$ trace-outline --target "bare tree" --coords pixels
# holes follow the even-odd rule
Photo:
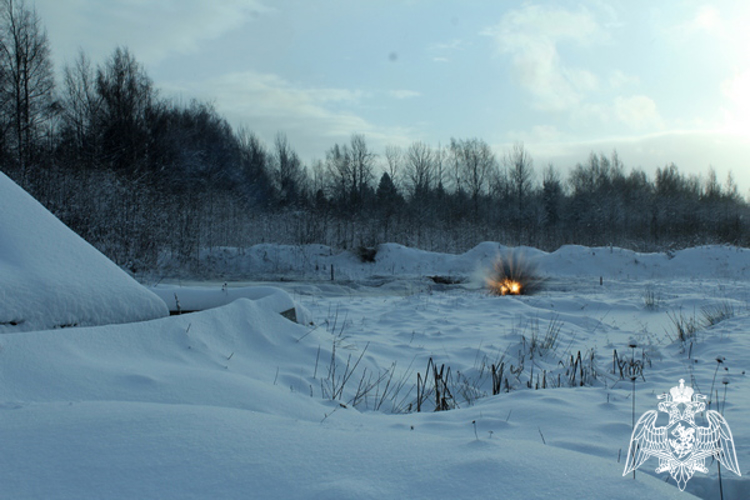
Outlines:
[[[479,200],[481,195],[485,193],[489,185],[491,175],[497,167],[497,161],[489,146],[484,141],[477,139],[461,140],[451,139],[450,149],[455,176],[459,192],[464,185],[471,197],[475,220],[479,215]]]
[[[351,171],[352,177],[350,198],[352,204],[355,209],[361,209],[365,199],[368,188],[370,188],[374,179],[374,167],[375,155],[368,150],[364,135],[356,134],[351,137],[350,145],[351,159]]]
[[[392,145],[387,145],[385,148],[385,170],[389,175],[391,181],[396,189],[400,190],[402,186],[404,155],[402,148],[400,146]]]
[[[326,154],[326,171],[330,178],[330,189],[333,199],[337,201],[342,208],[351,212],[359,212],[363,207],[367,194],[371,192],[374,179],[374,168],[375,156],[368,148],[364,136],[359,134],[353,134],[349,145],[334,145]]]
[[[556,226],[560,219],[560,211],[562,207],[563,194],[562,185],[559,174],[552,164],[550,163],[545,171],[543,175],[542,194],[542,199],[544,214],[544,225],[548,228]]]
[[[152,82],[141,65],[126,48],[118,47],[103,65],[97,69],[96,89],[101,101],[95,123],[101,134],[103,160],[105,164],[120,172],[125,172],[138,176],[145,165],[149,143],[148,117],[154,106],[155,94]]]
[[[447,157],[447,152],[439,143],[437,148],[433,149],[433,168],[432,185],[441,192],[444,192],[445,188],[444,183],[447,176],[445,169],[445,161]]]
[[[433,186],[434,166],[434,152],[429,146],[422,142],[418,141],[412,143],[408,148],[405,155],[405,176],[413,199],[418,199],[424,197]]]
[[[0,4],[0,35],[2,39],[0,46],[0,66],[2,73],[0,93],[0,103],[3,109],[4,131],[21,173],[23,180],[27,175],[27,170],[34,158],[36,145],[40,142],[41,136],[47,128],[43,124],[50,119],[54,112],[53,100],[54,80],[48,37],[34,8],[29,9],[24,0],[3,0]]]
[[[402,167],[403,157],[403,151],[399,146],[391,145],[387,145],[385,148],[385,155],[387,172],[394,183],[396,182],[396,178],[400,176]]]
[[[708,170],[707,178],[704,185],[704,198],[711,200],[715,200],[721,198],[721,187],[717,179],[717,175],[713,166],[710,166]],[[669,166],[671,177],[668,173],[667,167],[662,171],[657,170],[657,191],[660,195],[664,190],[662,186],[666,185],[665,179],[671,179],[673,177],[678,177],[676,166],[673,164]]]
[[[340,146],[336,144],[326,152],[325,169],[328,180],[328,189],[331,199],[340,205],[346,205],[348,201],[349,186],[349,182],[352,175],[352,166],[351,155],[348,145]]]
[[[96,91],[96,77],[90,61],[82,50],[78,56],[73,66],[66,65],[63,72],[63,87],[61,95],[61,115],[63,140],[71,142],[70,146],[81,152],[87,153],[92,146],[91,138],[96,132],[94,125],[94,120],[98,115],[102,100]]]
[[[506,154],[505,161],[509,179],[512,197],[515,198],[515,210],[511,211],[511,218],[518,243],[522,241],[524,231],[530,229],[535,229],[527,220],[532,207],[528,206],[532,189],[533,173],[533,161],[531,157],[524,147],[522,143],[519,142],[514,144],[510,153]]]
[[[310,178],[311,184],[311,192],[313,193],[316,206],[324,205],[327,200],[325,198],[325,192],[327,179],[327,175],[324,164],[321,160],[315,160],[310,168],[311,172]]]
[[[509,176],[512,187],[520,209],[521,209],[529,194],[533,178],[533,161],[527,150],[524,147],[523,143],[515,143],[511,152],[506,155],[505,161],[509,171]]]
[[[276,136],[275,140],[274,163],[274,168],[282,203],[286,205],[299,205],[305,201],[305,188],[307,184],[307,176],[300,159],[296,152],[291,147],[285,134],[280,132]]]
[[[270,173],[271,157],[262,141],[254,134],[241,126],[236,135],[240,151],[241,163],[240,167],[242,183],[241,191],[244,195],[247,202],[253,205],[258,205],[262,207],[267,207],[271,204],[273,197],[273,191]]]
[[[737,185],[734,179],[732,171],[730,170],[727,175],[726,182],[725,180],[724,196],[728,199],[737,202],[742,200],[741,196]]]

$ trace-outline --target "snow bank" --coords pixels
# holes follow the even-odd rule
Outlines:
[[[606,278],[628,279],[685,278],[711,278],[735,280],[743,280],[750,279],[750,251],[744,248],[719,245],[711,245],[681,250],[673,253],[641,253],[615,247],[600,247],[592,248],[574,245],[567,245],[552,253],[542,255],[539,259],[540,266],[548,275],[569,276],[602,276]]]
[[[595,499],[694,498],[648,473],[639,473],[636,481],[623,477],[616,453],[629,432],[629,400],[603,406],[604,394],[589,390],[525,391],[480,401],[476,406],[448,412],[393,415],[360,411],[320,397],[319,383],[329,376],[326,365],[331,356],[331,336],[321,329],[310,331],[249,300],[241,299],[217,309],[144,323],[36,332],[3,338],[0,393],[0,498],[124,498],[201,499],[205,498],[364,499],[504,498],[514,500],[565,498]],[[585,417],[586,410],[596,410],[603,423]],[[392,335],[372,337],[390,345]],[[400,299],[402,313],[411,308]]]
[[[205,251],[202,258],[209,279],[238,280],[330,281],[333,275],[334,281],[361,281],[371,279],[405,279],[434,276],[459,278],[466,281],[476,277],[483,269],[490,268],[497,256],[512,249],[495,242],[484,242],[462,254],[455,255],[425,251],[391,243],[379,245],[373,262],[363,262],[354,252],[337,250],[321,245],[258,245],[248,248],[221,248]],[[615,247],[592,248],[568,244],[551,253],[528,247],[512,248],[537,264],[540,271],[547,277],[560,277],[585,276],[608,279],[656,279],[677,276],[684,278],[750,279],[750,251],[742,248],[717,245],[686,249],[672,253],[641,253]],[[164,265],[163,274],[179,277],[181,271],[175,266]]]
[[[308,310],[295,302],[287,292],[276,287],[258,286],[232,287],[225,284],[221,287],[203,286],[196,287],[169,285],[156,285],[149,289],[162,299],[168,306],[172,313],[201,311],[226,305],[240,298],[245,298],[255,301],[258,305],[276,313],[281,314],[301,324],[308,324],[313,320]]]
[[[142,321],[167,315],[168,311],[163,301],[147,290],[62,223],[5,175],[0,172],[0,333],[48,329],[79,325],[85,326]]]
[[[632,476],[622,477],[633,418],[657,407],[657,396],[685,378],[704,394],[719,394],[716,403],[731,425],[743,477],[722,473],[724,498],[749,498],[747,440],[750,427],[750,345],[746,282],[705,280],[699,287],[693,277],[741,271],[746,252],[725,247],[695,248],[672,256],[567,246],[556,253],[523,250],[572,282],[589,273],[621,273],[623,280],[586,280],[569,292],[552,289],[538,296],[500,297],[455,287],[444,293],[368,294],[352,284],[304,283],[296,299],[312,312],[317,327],[306,327],[281,318],[278,309],[289,306],[290,296],[270,287],[173,287],[158,285],[166,298],[177,293],[186,306],[219,306],[206,311],[143,322],[0,336],[0,498],[158,498],[411,499],[458,498],[549,499],[718,498],[719,482],[716,464],[691,478],[685,493],[654,471],[659,461],[652,457]],[[462,255],[439,255],[392,245],[382,246],[374,263],[360,263],[352,254],[334,255],[317,248],[318,257],[335,258],[334,264],[369,277],[392,267],[398,272],[451,273],[491,261],[502,247],[487,242]],[[423,411],[433,403],[429,395],[421,413],[413,413],[417,382],[431,360],[456,374],[449,381],[457,407],[447,412]],[[720,322],[702,327],[688,344],[674,341],[672,316],[717,305],[733,312]],[[632,355],[645,361],[635,387],[613,367],[615,349],[621,361]],[[569,365],[577,352],[589,361],[587,388],[570,381]],[[491,396],[490,364],[504,365],[509,392]],[[650,284],[655,296],[650,306],[644,299],[645,283],[626,276],[666,275],[665,283]],[[302,249],[266,248],[292,267]],[[532,389],[542,376],[548,388]],[[631,352],[628,346],[633,338],[641,347]]]

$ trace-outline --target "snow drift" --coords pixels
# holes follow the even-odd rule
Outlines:
[[[378,245],[372,262],[363,262],[354,252],[337,250],[323,245],[277,245],[265,244],[244,248],[225,247],[206,249],[201,255],[201,268],[208,280],[331,281],[359,281],[373,279],[409,279],[436,275],[465,280],[475,278],[478,271],[491,269],[497,258],[511,250],[534,262],[544,277],[588,277],[623,280],[670,279],[676,275],[685,278],[750,279],[750,249],[723,245],[711,245],[668,252],[640,252],[614,247],[587,247],[567,244],[551,253],[528,247],[511,248],[495,242],[483,242],[461,254],[438,253],[411,248],[392,243]],[[186,277],[177,260],[166,257],[160,263],[159,276]]]
[[[172,285],[156,285],[149,289],[162,299],[168,306],[172,313],[194,312],[218,307],[229,304],[238,299],[243,298],[255,301],[257,305],[265,309],[282,315],[301,324],[308,324],[312,322],[310,312],[302,306],[296,303],[287,292],[276,287],[262,286],[232,287],[225,284],[221,287],[211,287],[205,286],[187,287]]]
[[[331,335],[323,329],[309,330],[248,299],[240,299],[220,308],[143,323],[36,332],[3,337],[0,383],[0,498],[111,499],[129,498],[198,499],[212,498],[357,499],[407,498],[416,500],[440,498],[577,499],[694,498],[657,478],[639,472],[637,481],[621,477],[622,465],[616,461],[618,445],[627,438],[630,401],[623,399],[603,406],[604,394],[594,400],[594,390],[522,391],[478,402],[476,406],[445,412],[396,415],[359,411],[350,405],[321,398],[315,374],[316,359],[320,358],[319,379],[328,377],[324,363],[331,358]],[[603,422],[578,424],[580,403]],[[413,306],[397,297],[398,313],[414,313]],[[371,338],[387,349],[392,335],[376,334]],[[399,324],[390,312],[383,312],[389,327]],[[405,349],[396,336],[394,349]],[[378,362],[374,358],[365,362],[373,369]],[[465,303],[477,303],[476,297],[465,297]],[[372,306],[384,306],[380,297]],[[539,438],[543,429],[547,445]]]
[[[107,258],[67,227],[33,198],[5,175],[0,172],[0,333],[49,329],[73,326],[88,326],[141,321],[166,316],[168,311],[164,302],[139,284]]]

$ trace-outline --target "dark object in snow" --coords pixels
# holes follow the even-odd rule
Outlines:
[[[354,250],[354,254],[358,256],[361,262],[366,263],[374,263],[378,251],[377,248],[360,246]]]
[[[427,277],[436,284],[449,285],[454,285],[462,283],[464,279],[454,277],[434,275],[435,276],[429,276]]]
[[[0,321],[0,325],[18,326],[22,324],[26,321],[22,319],[14,319],[12,320],[4,321]]]

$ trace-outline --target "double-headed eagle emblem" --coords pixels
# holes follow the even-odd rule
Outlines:
[[[634,428],[631,436],[627,460],[623,476],[638,468],[649,458],[653,456],[659,458],[658,474],[668,471],[682,492],[695,472],[709,473],[704,461],[713,456],[725,467],[739,476],[740,472],[731,430],[723,416],[716,411],[706,409],[705,401],[706,396],[694,393],[693,389],[684,385],[684,380],[680,379],[678,386],[672,388],[669,394],[663,394],[659,396],[658,410],[669,414],[669,423],[665,426],[655,426],[658,414],[656,410],[647,411],[640,418]],[[695,422],[695,415],[704,411],[708,426],[698,426]]]

